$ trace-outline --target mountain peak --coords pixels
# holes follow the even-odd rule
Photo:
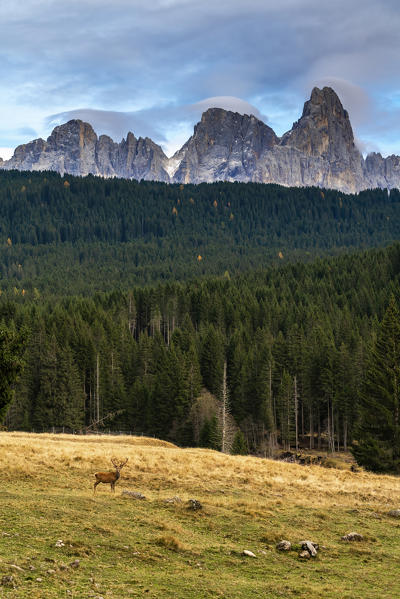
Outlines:
[[[321,156],[330,160],[342,159],[353,153],[358,153],[354,143],[354,137],[348,113],[344,108],[336,92],[331,87],[325,87],[321,89],[314,87],[309,100],[305,102],[301,118],[293,124],[292,130],[285,134],[280,144],[294,147],[309,156]]]
[[[325,86],[321,89],[315,86],[312,90],[310,98],[310,102],[316,104],[324,102],[332,103],[332,102],[341,104],[339,97],[332,87]]]
[[[85,122],[80,119],[70,119],[70,120],[55,127],[55,129],[66,128],[80,127],[82,125],[88,125],[90,128],[91,126],[89,123]]]
[[[78,175],[94,174],[103,176],[165,181],[169,183],[198,183],[224,180],[275,183],[290,186],[307,186],[314,185],[353,192],[372,187],[400,187],[400,157],[395,156],[384,158],[375,153],[365,160],[356,147],[349,116],[336,92],[330,87],[313,87],[309,100],[305,102],[301,117],[280,140],[271,128],[255,116],[217,107],[208,108],[194,128],[193,135],[173,157],[168,159],[161,147],[147,137],[137,137],[131,132],[119,143],[104,135],[97,136],[91,125],[79,119],[73,119],[56,127],[46,141],[38,139],[17,147],[11,160],[0,161],[0,168],[26,170],[51,170]]]
[[[243,117],[249,119],[254,119],[259,120],[255,115],[242,112],[239,112],[219,107],[211,107],[202,113],[201,121],[206,121],[213,118],[221,118],[219,119],[226,118],[231,119],[239,117]]]
[[[279,140],[272,129],[254,116],[214,107],[206,110],[202,115],[200,122],[195,125],[193,135],[179,151],[173,156],[174,164],[173,176],[175,181],[184,183],[189,182],[213,181],[217,180],[246,181],[253,177],[257,161],[263,153],[277,144]]]
[[[81,143],[88,139],[91,142],[97,141],[97,136],[92,126],[88,123],[78,119],[72,119],[66,123],[56,126],[47,140],[50,144],[52,140],[58,142],[64,138],[69,139],[74,136],[78,137]]]
[[[257,132],[264,138],[263,141],[270,147],[279,141],[274,132],[270,127],[253,115],[249,115],[221,108],[211,107],[202,114],[201,121],[195,125],[194,134],[191,139],[195,138],[199,139],[203,136],[211,137],[214,140],[213,145],[220,142],[224,144],[228,141],[247,138]]]
[[[346,110],[344,109],[339,97],[331,87],[325,87],[321,89],[314,87],[311,94],[309,101],[305,102],[302,117],[311,116],[316,116],[321,114],[343,120],[349,120],[349,116]]]

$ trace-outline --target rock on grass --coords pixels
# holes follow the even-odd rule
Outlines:
[[[312,542],[308,540],[304,540],[306,541],[300,541],[299,545],[300,544],[303,550],[308,551],[311,557],[315,558],[317,555],[317,551],[319,547],[317,543]]]
[[[363,541],[364,539],[363,535],[359,533],[355,532],[351,532],[341,537],[343,541],[351,541],[349,542],[357,541],[355,542]]]
[[[400,509],[393,509],[395,510],[390,510],[388,513],[389,516],[396,518],[400,518]]]
[[[282,540],[278,542],[276,546],[277,550],[282,551],[290,551],[291,547],[291,542],[287,540]]]

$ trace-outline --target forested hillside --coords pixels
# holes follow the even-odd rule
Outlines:
[[[287,447],[300,443],[315,447],[347,448],[354,438],[358,420],[359,405],[371,350],[391,294],[400,298],[400,244],[389,248],[316,261],[312,264],[296,264],[249,273],[230,280],[223,277],[188,283],[173,283],[90,297],[39,302],[20,296],[11,301],[2,295],[0,309],[3,325],[30,330],[25,370],[16,389],[15,399],[8,412],[7,423],[10,428],[40,431],[55,426],[77,430],[111,413],[116,415],[107,421],[107,428],[148,433],[186,445],[221,446],[220,417],[225,360],[227,364],[227,394],[232,418],[230,422],[232,440],[243,450],[243,440],[236,427],[244,431],[246,450],[267,452],[276,438]]]
[[[397,300],[400,296],[400,244],[364,252],[356,248],[383,245],[400,238],[400,193],[375,190],[353,196],[314,188],[292,189],[271,185],[221,183],[184,186],[110,179],[62,177],[53,173],[22,173],[0,172],[0,270],[1,368],[0,411],[4,412],[10,387],[26,362],[5,420],[10,429],[38,430],[58,429],[83,430],[97,421],[97,427],[151,434],[183,444],[269,454],[278,441],[283,447],[349,448],[352,442],[359,461],[376,470],[400,470],[399,380],[400,334]],[[369,456],[380,454],[376,444],[380,435],[384,454],[373,464]],[[383,403],[375,388],[387,389]]]
[[[119,288],[128,290],[131,286],[223,274],[227,271],[232,275],[256,268],[297,260],[310,260],[325,253],[336,254],[344,250],[386,245],[400,238],[400,191],[372,190],[353,195],[316,188],[286,188],[275,185],[224,183],[193,185],[170,185],[161,183],[115,179],[61,177],[54,173],[28,173],[1,171],[0,179],[0,290],[31,296],[41,294],[87,294]]]

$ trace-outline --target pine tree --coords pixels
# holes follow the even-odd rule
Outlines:
[[[358,443],[353,446],[352,451],[358,463],[369,470],[380,472],[389,472],[400,473],[400,313],[394,296],[392,296],[378,332],[376,344],[372,351],[361,400],[360,424],[357,436]]]
[[[236,455],[247,455],[248,453],[248,449],[246,441],[243,432],[240,430],[238,430],[235,435],[232,446],[231,453],[231,454]]]
[[[242,421],[245,417],[248,409],[247,402],[246,386],[248,373],[248,354],[245,350],[244,344],[237,330],[232,336],[228,349],[228,384],[230,391],[230,402],[233,415],[238,422]]]
[[[294,413],[293,380],[288,371],[284,370],[278,396],[278,407],[280,426],[281,442],[285,448],[290,450],[291,444],[295,440],[294,423]]]
[[[40,351],[38,367],[35,376],[33,403],[32,423],[35,428],[44,429],[56,426],[56,416],[58,396],[57,383],[57,357],[59,350],[56,340],[53,335],[51,338],[42,340],[39,350]]]
[[[84,423],[84,397],[83,390],[77,367],[73,360],[71,349],[67,347],[59,350],[57,354],[57,394],[55,410],[55,420],[54,425],[60,427],[66,427],[73,430],[80,429]]]
[[[220,430],[218,424],[217,416],[214,414],[210,419],[205,421],[200,434],[200,447],[208,448],[213,449],[219,451],[221,450],[221,437]]]
[[[13,385],[22,370],[24,362],[22,358],[26,341],[26,334],[24,331],[18,332],[12,328],[3,327],[0,328],[0,422],[1,422],[12,399],[13,395]]]
[[[218,396],[220,394],[223,375],[223,369],[225,356],[223,339],[221,333],[212,324],[206,330],[201,352],[201,371],[204,383],[208,390],[212,393]]]

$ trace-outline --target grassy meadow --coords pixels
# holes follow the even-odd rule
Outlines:
[[[127,437],[94,437],[0,433],[1,508],[0,513],[0,598],[119,598],[140,597],[188,599],[193,598],[315,597],[361,599],[400,597],[400,520],[389,516],[387,511],[400,508],[400,478],[352,472],[344,460],[340,469],[290,464],[252,457],[228,456],[210,450],[180,449],[168,443],[154,439]],[[111,457],[129,460],[112,495],[109,485],[99,485],[93,496],[94,472],[111,469]],[[298,557],[299,551],[277,552],[275,545],[281,538],[296,543],[306,538],[320,545],[317,558],[304,561]],[[355,543],[343,542],[340,537],[351,531],[361,532],[365,540]],[[199,500],[204,508],[198,511],[188,509],[187,502],[191,498]],[[147,496],[145,501],[121,494],[123,490],[139,492]],[[243,550],[253,551],[255,558],[243,556]],[[169,503],[165,500],[176,496],[183,501]]]

